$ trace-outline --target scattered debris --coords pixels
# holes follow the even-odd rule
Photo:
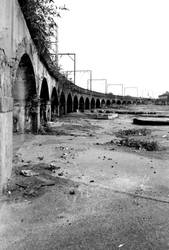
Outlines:
[[[63,176],[64,175],[62,171],[61,173],[58,173],[58,176]]]
[[[56,162],[51,162],[50,165],[48,165],[44,168],[51,171],[55,170],[59,170],[61,168],[59,167],[58,167]]]
[[[44,156],[38,156],[38,158],[41,162],[44,158]]]
[[[118,247],[120,248],[124,246],[126,244],[120,244]]]
[[[21,169],[20,174],[26,177],[38,176],[40,174],[38,173],[37,173],[31,170],[22,170]]]
[[[70,189],[69,192],[70,195],[75,195],[75,190],[74,189]]]

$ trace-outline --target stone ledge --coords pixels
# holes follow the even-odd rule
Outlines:
[[[13,98],[11,97],[0,97],[0,113],[2,113],[9,112],[13,110]]]

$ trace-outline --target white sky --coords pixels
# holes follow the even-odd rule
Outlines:
[[[76,53],[77,61],[77,69],[91,69],[93,72],[93,78],[105,78],[110,83],[114,84],[123,83],[125,87],[137,86],[139,89],[139,96],[155,96],[169,90],[169,0],[77,0],[56,0],[66,4],[70,11],[64,13],[62,18],[58,21],[59,29],[59,52]],[[65,70],[73,70],[73,64],[70,59],[62,58],[59,62]],[[104,82],[95,81],[93,84],[94,89],[104,92]],[[112,92],[116,94],[121,94],[121,86],[113,86],[108,88],[108,92]],[[80,82],[79,77],[84,78],[84,76],[77,74],[77,80],[83,88],[87,84],[85,79]],[[136,89],[126,88],[126,94],[136,95]]]

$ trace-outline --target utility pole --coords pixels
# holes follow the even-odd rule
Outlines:
[[[74,84],[76,84],[76,54],[74,53],[58,53],[58,56],[62,57],[63,56],[67,56],[73,61],[74,65],[74,71],[73,69],[74,75]]]

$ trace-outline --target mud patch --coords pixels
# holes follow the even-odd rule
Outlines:
[[[57,185],[62,185],[62,183],[68,182],[70,182],[56,176],[51,175],[56,170],[61,168],[53,164],[40,163],[38,164],[24,165],[16,167],[15,173],[13,173],[13,177],[8,183],[7,187],[4,191],[4,197],[5,195],[7,201],[14,201],[31,200],[37,198],[41,196],[51,187]],[[74,184],[70,183],[73,189],[74,191]],[[28,175],[22,173],[29,173]]]

